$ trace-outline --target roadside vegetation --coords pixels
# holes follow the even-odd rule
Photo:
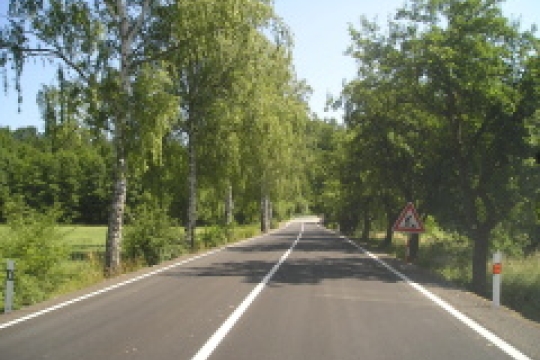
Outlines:
[[[54,208],[42,214],[21,203],[9,205],[10,215],[6,225],[0,225],[0,254],[3,259],[16,259],[16,287],[14,305],[16,309],[36,303],[99,283],[106,278],[103,269],[106,226],[58,225],[59,212]],[[186,241],[183,228],[177,226],[154,216],[163,214],[154,213],[151,217],[148,213],[138,221],[127,224],[125,248],[123,254],[124,259],[122,273],[126,273],[174,259],[180,256],[220,246],[252,237],[260,233],[259,224],[238,226],[232,224],[228,227],[210,226],[197,229],[198,239],[196,247],[192,249]],[[4,306],[4,291],[0,295],[0,309]],[[6,279],[3,272],[0,281],[4,284]]]

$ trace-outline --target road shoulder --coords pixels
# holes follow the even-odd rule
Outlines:
[[[495,309],[490,301],[447,281],[440,276],[413,264],[408,264],[402,260],[381,252],[362,242],[356,241],[359,246],[369,251],[416,283],[422,286],[451,305],[458,310],[530,357],[534,359],[540,359],[540,347],[538,343],[540,336],[540,324],[525,318],[517,312],[503,306]]]

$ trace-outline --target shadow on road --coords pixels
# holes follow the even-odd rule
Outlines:
[[[383,267],[350,245],[340,239],[331,236],[319,230],[318,234],[311,232],[303,236],[292,254],[273,277],[270,286],[277,286],[281,284],[304,285],[315,285],[327,280],[349,279],[368,280],[393,283],[401,281]],[[273,236],[271,241],[232,247],[225,251],[232,253],[245,253],[247,256],[230,256],[235,259],[246,259],[215,263],[209,266],[197,266],[187,267],[162,274],[164,276],[228,277],[241,277],[243,282],[252,283],[259,283],[291,245],[297,234],[291,233],[281,233]],[[268,253],[276,253],[268,261]]]

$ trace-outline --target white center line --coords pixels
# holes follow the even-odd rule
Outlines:
[[[229,317],[198,352],[191,360],[207,360],[221,342],[234,326],[244,313],[266,286],[274,275],[292,252],[301,238],[304,228],[304,223],[302,223],[300,232],[292,246],[286,252],[263,279],[251,292]]]

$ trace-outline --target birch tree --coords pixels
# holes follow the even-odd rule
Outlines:
[[[195,244],[195,229],[197,221],[197,203],[198,173],[201,169],[199,154],[202,148],[210,145],[208,140],[225,128],[223,124],[227,117],[218,115],[216,109],[223,109],[223,103],[233,98],[237,85],[237,78],[244,76],[243,67],[247,59],[256,55],[247,53],[252,48],[250,44],[254,33],[268,27],[274,15],[271,7],[266,1],[250,0],[203,0],[195,2],[178,0],[162,8],[163,20],[156,28],[162,39],[166,39],[172,48],[168,55],[171,62],[169,69],[176,85],[176,93],[179,97],[179,106],[182,112],[178,124],[178,130],[185,134],[188,149],[189,169],[188,181],[189,193],[188,214],[186,224],[186,235],[193,248]],[[162,44],[155,44],[158,52]]]
[[[135,118],[133,103],[133,82],[141,72],[141,67],[146,61],[143,50],[149,41],[146,34],[157,2],[149,0],[98,0],[91,2],[80,0],[69,1],[57,0],[10,0],[8,23],[0,32],[0,65],[12,64],[15,72],[15,87],[20,91],[20,77],[27,59],[38,57],[50,63],[60,63],[68,69],[67,75],[86,86],[89,105],[90,124],[110,132],[115,151],[114,188],[109,218],[106,243],[105,272],[112,275],[120,271],[120,259],[123,219],[127,193],[127,175],[130,152],[136,148],[144,153],[160,154],[160,142],[155,140],[162,136],[168,127],[169,117],[158,117],[159,124],[155,123],[145,124],[145,120],[156,121],[149,118]],[[165,80],[158,76],[157,82]],[[8,72],[4,71],[4,82]],[[168,104],[165,112],[170,113]]]

